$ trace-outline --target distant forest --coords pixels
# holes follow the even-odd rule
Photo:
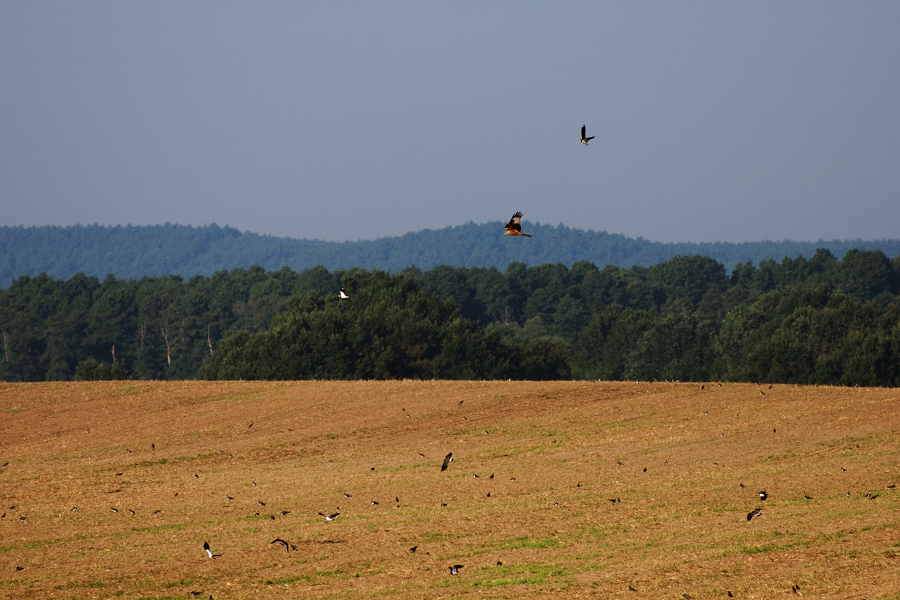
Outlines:
[[[812,257],[819,248],[827,249],[839,259],[849,250],[879,250],[888,256],[900,255],[900,240],[863,241],[859,240],[806,242],[690,243],[661,243],[606,233],[524,222],[524,228],[535,237],[514,239],[503,235],[503,223],[470,224],[364,241],[332,242],[274,237],[242,232],[232,228],[213,225],[196,227],[174,225],[138,226],[0,227],[0,288],[7,288],[18,276],[46,274],[56,279],[68,279],[79,273],[102,278],[109,274],[123,280],[178,275],[187,279],[196,275],[210,276],[219,271],[260,266],[267,270],[291,269],[300,272],[320,265],[330,270],[358,268],[396,272],[414,266],[425,271],[441,265],[504,268],[515,261],[531,266],[557,263],[569,266],[583,260],[602,268],[609,265],[624,267],[654,265],[678,256],[704,255],[724,265],[729,274],[738,263],[757,263],[770,259]]]
[[[241,268],[185,278],[176,275],[124,279],[77,274],[64,281],[43,275],[18,277],[0,296],[0,381],[28,381],[83,379],[376,379],[399,378],[492,379],[718,380],[877,386],[896,386],[900,377],[900,256],[890,259],[882,251],[850,249],[840,258],[823,248],[811,256],[737,263],[729,274],[723,264],[705,256],[680,256],[646,267],[597,266],[587,261],[529,266],[513,261],[503,272],[494,267],[405,268],[396,273],[367,269],[329,270],[320,266],[298,272],[288,269]],[[342,301],[336,291],[343,287],[351,298]]]

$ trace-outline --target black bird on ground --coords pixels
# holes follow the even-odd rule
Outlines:
[[[451,575],[458,575],[459,573],[459,569],[463,568],[463,565],[454,565],[448,567]]]
[[[415,553],[417,550],[418,546],[414,546],[409,549],[409,550],[411,553]]]
[[[445,471],[448,467],[450,463],[453,459],[452,458],[452,452],[447,454],[443,462],[441,469],[441,471]]]
[[[755,509],[747,514],[747,521],[750,521],[753,517],[757,517],[762,515],[761,509]]]
[[[594,139],[595,136],[586,137],[586,125],[583,125],[581,129],[581,137],[580,141],[587,146],[589,145],[588,142],[593,139]]]

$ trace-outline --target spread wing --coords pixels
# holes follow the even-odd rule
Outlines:
[[[509,229],[517,231],[521,231],[521,226],[520,222],[523,215],[522,215],[521,211],[517,211],[512,217],[508,224],[507,223],[506,229]]]
[[[451,460],[452,456],[452,452],[446,456],[443,462],[441,470],[442,471],[446,470]]]
[[[584,139],[585,139],[586,131],[586,127],[584,124],[581,129],[581,138]]]

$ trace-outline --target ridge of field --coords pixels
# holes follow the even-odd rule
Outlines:
[[[0,571],[0,597],[17,598],[552,598],[772,598],[793,593],[826,598],[900,598],[900,513],[898,509],[900,393],[891,389],[705,383],[388,381],[384,382],[121,382],[0,384]],[[454,459],[443,473],[440,464],[450,451]],[[206,540],[217,557],[210,561],[202,546]],[[464,565],[458,575],[450,575],[449,565]],[[331,523],[318,514],[340,513]]]

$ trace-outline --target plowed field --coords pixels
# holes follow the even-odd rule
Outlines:
[[[0,384],[0,596],[14,598],[589,598],[772,598],[796,595],[831,598],[900,598],[900,416],[900,392],[886,389],[700,384],[552,382],[140,382]],[[210,560],[202,546],[206,541],[217,556]],[[452,451],[453,460],[442,473],[441,462]],[[450,575],[450,565],[464,565],[458,575]],[[319,513],[340,515],[328,522]]]

